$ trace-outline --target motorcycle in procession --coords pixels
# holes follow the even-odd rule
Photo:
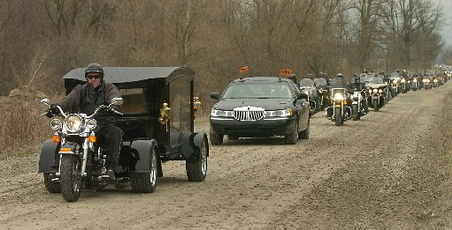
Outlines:
[[[400,82],[400,92],[403,94],[407,93],[409,88],[409,85],[410,81],[405,78],[402,78]]]
[[[330,100],[328,86],[327,80],[324,78],[315,78],[314,81],[315,87],[317,88],[319,97],[319,105],[320,109],[324,109],[328,107],[330,104]]]
[[[334,121],[336,126],[340,126],[344,124],[344,121],[351,119],[352,109],[348,101],[348,97],[346,88],[331,88],[331,104],[332,105],[327,108],[327,116],[330,120]]]
[[[433,83],[431,79],[427,76],[422,80],[423,82],[423,87],[425,90],[430,89],[432,89]]]
[[[417,91],[415,90],[419,89],[419,81],[417,77],[415,75],[411,81],[411,85],[410,87],[413,91]]]
[[[302,78],[299,83],[300,90],[306,94],[307,96],[308,94],[308,100],[310,104],[310,113],[311,115],[321,110],[321,99],[318,92],[313,80],[309,78]]]
[[[362,91],[360,90],[356,90],[353,92],[352,99],[352,116],[353,120],[360,120],[362,116],[363,116],[368,113],[367,112],[368,109],[366,100],[364,100],[364,98],[362,95]]]

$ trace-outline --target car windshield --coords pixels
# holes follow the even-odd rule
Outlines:
[[[242,83],[240,84],[233,84],[228,87],[225,91],[223,95],[223,99],[246,98],[291,98],[292,96],[289,88],[287,83]]]
[[[300,80],[300,85],[303,87],[314,87],[314,81],[312,79],[308,78],[304,78]]]
[[[371,83],[378,84],[382,84],[384,83],[383,78],[377,77],[371,77],[369,81]]]
[[[327,82],[325,78],[318,78],[314,79],[314,81],[315,85],[320,86],[327,86]]]

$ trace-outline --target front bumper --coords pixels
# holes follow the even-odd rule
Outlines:
[[[289,134],[291,130],[293,124],[297,120],[293,117],[290,118],[275,120],[244,121],[230,120],[218,120],[210,119],[210,126],[216,133],[226,135],[231,135],[241,137],[260,137],[279,136],[283,136]]]

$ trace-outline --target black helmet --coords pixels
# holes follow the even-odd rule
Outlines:
[[[104,72],[103,68],[100,64],[96,63],[92,63],[90,64],[89,64],[85,70],[85,77],[86,79],[87,74],[92,73],[96,73],[100,74],[101,78],[103,78]]]

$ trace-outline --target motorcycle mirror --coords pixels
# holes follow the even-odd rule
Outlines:
[[[49,103],[49,99],[47,98],[43,98],[43,100],[42,98],[40,102],[47,105],[51,105]]]
[[[121,105],[123,104],[123,100],[122,97],[116,97],[112,99],[111,105]]]

